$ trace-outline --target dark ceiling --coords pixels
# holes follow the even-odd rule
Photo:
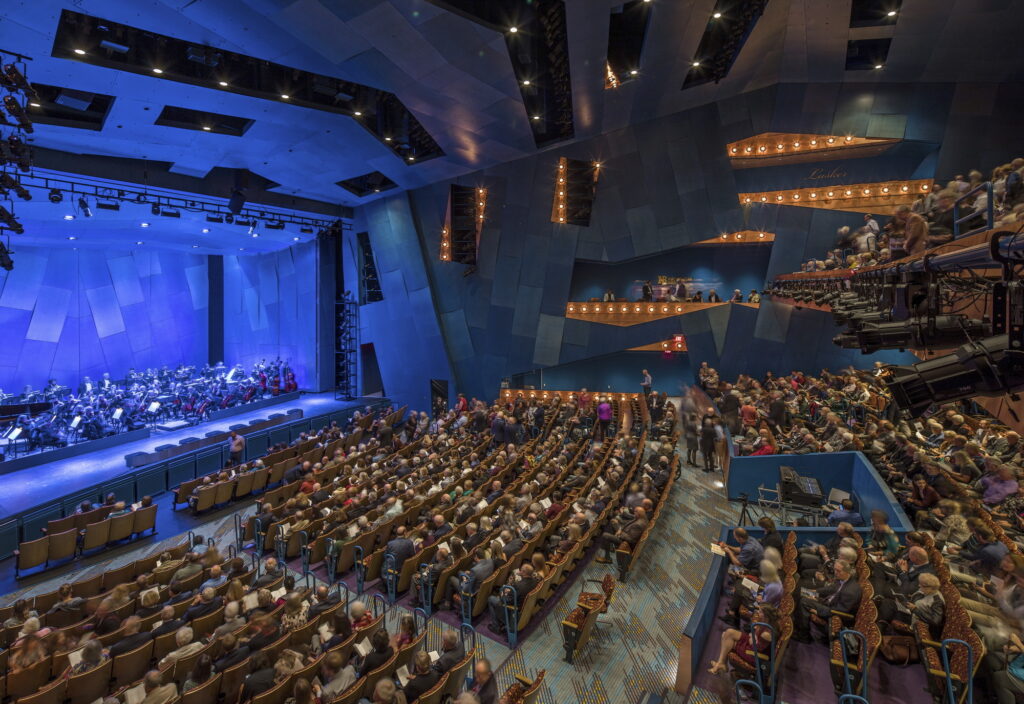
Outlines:
[[[352,206],[380,196],[375,188],[351,190],[338,185],[375,173],[400,188],[412,188],[563,145],[538,139],[522,81],[524,55],[517,55],[501,22],[483,23],[445,3],[422,0],[118,0],[7,0],[0,8],[0,48],[30,55],[29,80],[74,91],[92,124],[83,130],[57,120],[36,126],[35,145],[49,149],[47,167],[60,168],[59,152],[152,161],[172,173],[202,179],[214,169],[245,169],[273,184],[272,193]],[[899,82],[1010,81],[1024,76],[1024,52],[1014,51],[1022,23],[1021,6],[1013,0],[903,0],[896,16],[876,22],[863,20],[880,1],[846,0],[771,0],[747,37],[726,79],[681,90],[718,3],[714,0],[653,0],[636,74],[611,91],[606,86],[610,21],[624,3],[613,0],[564,0],[572,118],[572,140],[583,139],[777,82],[895,81]],[[159,75],[90,64],[53,50],[61,11],[72,10],[216,50],[235,53],[393,95],[438,146],[443,155],[412,165],[355,117],[220,87],[169,80]],[[850,44],[887,47],[883,70],[846,70]],[[223,128],[206,131],[190,122],[222,118]]]

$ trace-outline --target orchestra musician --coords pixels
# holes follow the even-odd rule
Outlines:
[[[104,372],[98,383],[84,375],[76,396],[54,379],[49,379],[44,391],[34,391],[30,383],[25,386],[17,407],[7,406],[8,413],[0,413],[0,438],[5,438],[16,428],[22,428],[18,438],[25,438],[29,451],[63,446],[70,442],[92,440],[145,427],[147,420],[175,417],[195,424],[206,420],[212,411],[247,403],[272,395],[299,390],[295,374],[287,363],[278,359],[273,362],[262,360],[247,374],[244,365],[236,365],[229,370],[222,362],[214,366],[197,367],[182,365],[173,370],[166,366],[139,372],[133,368],[128,371],[123,387],[114,382],[108,372]],[[155,400],[161,404],[155,414],[147,411]],[[14,395],[0,393],[0,406]],[[80,417],[78,424],[73,427],[75,417]],[[27,412],[21,409],[31,404]]]

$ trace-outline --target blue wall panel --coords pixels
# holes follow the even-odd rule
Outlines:
[[[154,252],[18,247],[17,267],[12,272],[0,272],[0,324],[5,342],[0,351],[0,389],[21,389],[26,383],[40,389],[50,377],[76,390],[83,375],[96,377],[108,370],[114,378],[122,378],[130,367],[142,368],[206,363],[207,311],[205,298],[194,306],[186,286],[185,269],[192,268],[205,274],[205,257],[176,253],[161,253],[163,266],[153,266]],[[189,297],[189,305],[179,305],[180,294]],[[152,331],[155,326],[160,330],[159,341],[154,341]]]

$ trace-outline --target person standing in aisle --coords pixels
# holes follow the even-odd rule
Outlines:
[[[647,369],[642,369],[642,378],[641,385],[645,398],[650,395],[652,387],[652,377]]]

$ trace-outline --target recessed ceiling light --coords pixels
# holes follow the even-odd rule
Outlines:
[[[162,74],[163,72],[163,70],[155,67],[152,69],[154,73],[158,74]]]
[[[84,55],[86,54],[85,50],[76,48],[75,50],[74,48],[74,53],[78,55]]]
[[[693,62],[692,63],[692,67],[698,67],[700,66],[700,62],[699,61],[695,61]]]
[[[199,245],[198,244],[194,244],[193,243],[192,248],[199,248]]]
[[[392,140],[393,139],[389,136],[388,136],[384,138],[386,142],[391,142]]]
[[[531,81],[528,79],[526,79],[522,82],[524,86],[528,86],[531,85]]]
[[[632,75],[634,76],[638,74],[638,70],[637,69],[634,69],[630,70],[630,75]]]
[[[75,215],[71,214],[65,214],[64,216],[64,220],[70,221],[75,219]]]
[[[301,239],[297,236],[294,236],[293,239],[293,241],[298,241]]]
[[[286,94],[281,94],[281,98],[286,100],[289,99],[290,99],[290,95]]]
[[[136,245],[143,245],[144,243],[144,241],[136,241]]]
[[[353,114],[358,117],[362,115],[362,112],[358,110],[355,110]]]
[[[77,238],[77,236],[74,236],[72,235],[67,237],[68,240],[76,240]]]
[[[380,193],[380,189],[379,188],[375,188],[374,191],[376,193]]]
[[[874,67],[876,70],[881,69],[883,68],[883,64],[876,64]]]
[[[202,228],[201,232],[204,234],[208,234],[210,231],[210,229],[208,228]]]
[[[251,236],[254,238],[257,238],[261,235],[257,232],[253,232]]]
[[[539,115],[535,115],[531,118],[535,121],[539,121],[541,118],[541,116]]]
[[[150,226],[150,223],[146,222],[141,222],[140,225],[140,227],[147,228]]]
[[[239,250],[240,251],[244,251],[244,248],[240,247]]]
[[[205,131],[210,131],[211,129],[211,127],[209,126],[204,126],[201,128]]]
[[[31,102],[28,104],[32,107],[37,107],[35,108],[41,107],[39,103],[33,102]]]
[[[723,13],[717,12],[716,11],[713,15],[714,18],[717,19],[721,18],[722,14]]]
[[[228,85],[229,84],[225,81],[219,81],[218,84],[222,87],[227,87]]]
[[[892,10],[887,13],[888,18],[889,17],[893,17],[897,15],[897,12],[894,10]]]
[[[518,32],[518,28],[515,26],[513,26],[509,28],[509,32],[512,33],[516,33]]]
[[[407,158],[410,162],[415,160],[415,158],[413,155],[409,155]]]

